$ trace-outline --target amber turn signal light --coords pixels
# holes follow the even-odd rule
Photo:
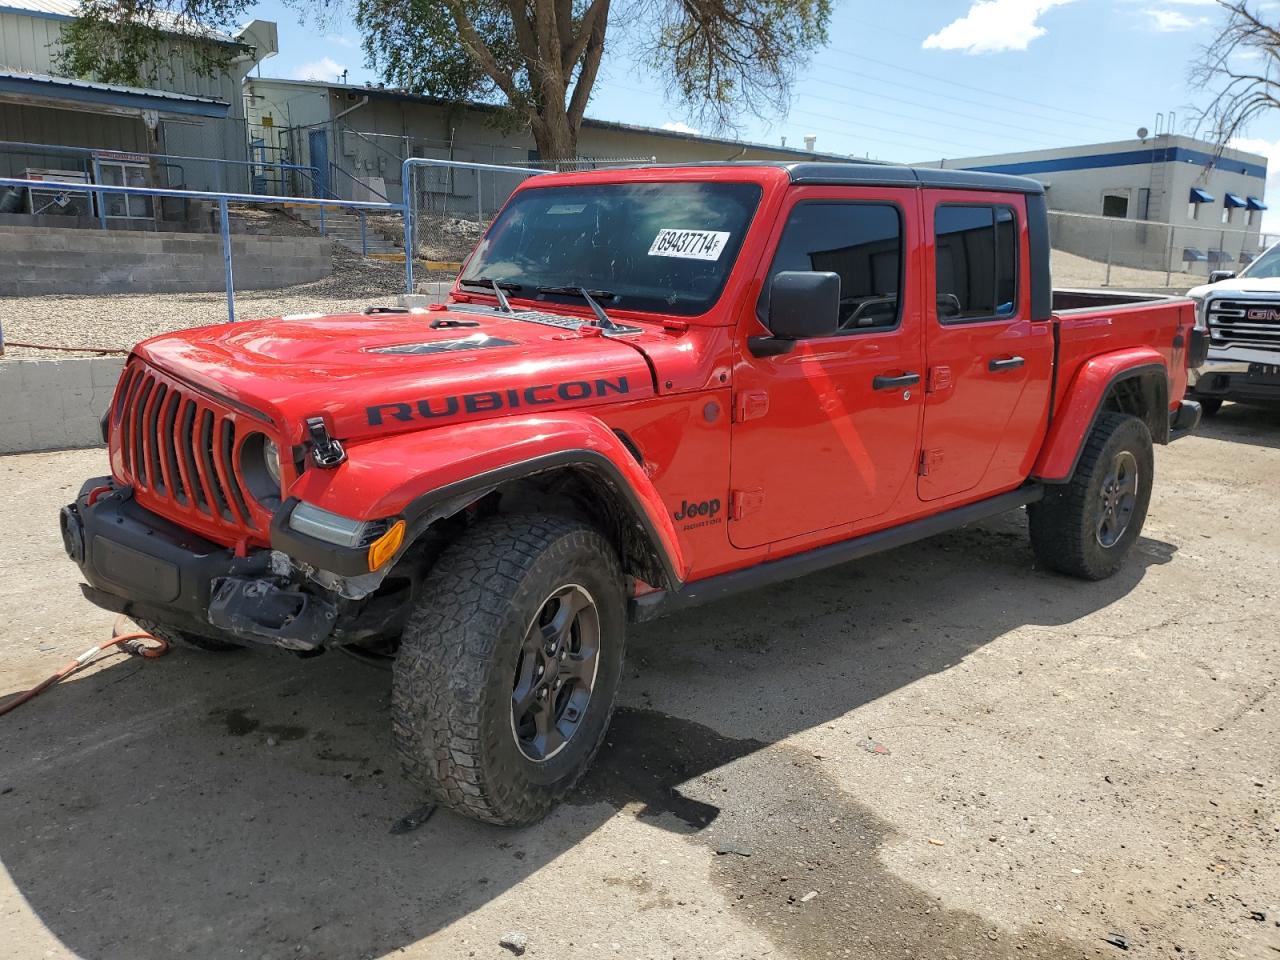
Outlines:
[[[403,542],[406,526],[404,520],[398,520],[382,535],[370,545],[368,553],[368,567],[371,572],[375,572],[383,566],[396,552]]]

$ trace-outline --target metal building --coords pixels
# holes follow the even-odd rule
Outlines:
[[[1045,184],[1051,210],[1060,214],[1052,219],[1055,246],[1095,260],[1107,255],[1118,264],[1163,270],[1233,269],[1255,257],[1262,245],[1261,226],[1267,170],[1266,157],[1237,150],[1219,150],[1212,144],[1184,136],[1161,134],[1138,139],[1054,149],[930,161],[929,165],[957,169],[990,171],[1029,176]]]

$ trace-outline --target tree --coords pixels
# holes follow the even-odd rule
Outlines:
[[[352,0],[368,61],[390,85],[458,102],[479,101],[501,107],[504,121],[527,126],[543,159],[555,160],[575,157],[579,130],[607,49],[619,48],[665,78],[669,97],[683,106],[695,123],[730,130],[743,110],[760,115],[785,106],[796,69],[825,41],[832,0]],[[208,30],[226,31],[251,7],[251,0],[83,0],[79,16],[63,36],[63,64],[73,75],[136,84],[150,80],[163,50],[178,50],[205,73],[225,67],[235,49],[208,42]],[[346,0],[293,1],[301,12],[331,14]]]
[[[81,0],[74,20],[62,31],[56,55],[59,69],[72,76],[89,78],[102,82],[139,86],[153,84],[172,72],[175,61],[182,60],[194,73],[213,77],[225,71],[233,59],[244,51],[243,45],[216,40],[218,34],[229,34],[243,14],[254,4],[251,0]]]
[[[1243,0],[1217,0],[1227,16],[1217,37],[1203,49],[1201,58],[1191,69],[1192,82],[1211,93],[1211,98],[1203,109],[1198,111],[1198,125],[1222,148],[1245,131],[1252,121],[1267,112],[1280,106],[1280,25],[1272,25],[1264,20],[1260,5]]]
[[[831,0],[407,0],[358,0],[357,15],[369,61],[392,85],[449,99],[496,102],[529,128],[542,158],[551,160],[575,157],[579,130],[614,26],[637,59],[666,74],[668,96],[682,104],[697,122],[720,129],[731,128],[742,109],[759,114],[785,105],[796,67],[825,40]]]

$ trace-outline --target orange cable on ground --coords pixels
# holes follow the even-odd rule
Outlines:
[[[65,665],[39,684],[8,702],[0,706],[0,716],[10,712],[90,663],[101,654],[116,645],[127,653],[148,658],[157,658],[169,652],[169,644],[163,639],[144,632],[122,633],[126,618],[121,614],[114,624],[111,638],[92,647]],[[153,646],[146,645],[143,641],[152,641]]]

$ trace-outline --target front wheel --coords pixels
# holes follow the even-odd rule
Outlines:
[[[1100,580],[1110,576],[1121,568],[1145,521],[1152,489],[1154,456],[1151,437],[1145,423],[1134,416],[1107,411],[1100,416],[1087,441],[1070,482],[1050,487],[1041,501],[1028,506],[1029,525],[1033,549],[1039,562],[1050,569],[1087,579]]]
[[[607,730],[622,672],[625,636],[623,577],[614,549],[596,529],[581,521],[549,516],[498,516],[476,524],[438,557],[407,622],[394,667],[392,713],[398,748],[407,776],[426,790],[432,800],[478,820],[504,825],[521,825],[540,819],[576,784],[596,754]]]

